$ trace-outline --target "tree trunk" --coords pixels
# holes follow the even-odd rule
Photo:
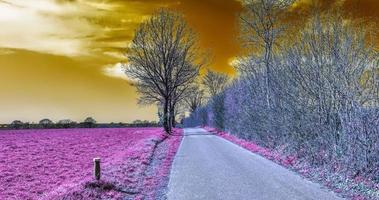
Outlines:
[[[171,126],[175,128],[176,124],[175,117],[175,107],[173,104],[170,109],[170,118]]]
[[[173,102],[170,102],[169,106],[170,105],[169,111],[170,113],[169,112],[170,116],[170,123],[171,127],[175,127],[176,126],[175,117],[175,104],[177,103]]]
[[[267,108],[270,108],[271,106],[271,95],[270,93],[271,85],[270,81],[271,77],[271,70],[270,68],[272,56],[272,49],[271,44],[266,44],[265,50],[264,61],[266,69],[266,75],[265,79],[266,89],[266,96]]]
[[[164,102],[163,115],[163,125],[166,132],[166,133],[170,134],[171,132],[171,125],[169,117],[169,100],[167,99],[166,98]]]

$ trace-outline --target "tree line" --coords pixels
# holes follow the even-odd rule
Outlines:
[[[115,123],[116,122],[106,123],[98,123],[95,119],[91,117],[87,117],[83,122],[77,122],[69,119],[65,119],[54,122],[47,118],[41,120],[37,123],[22,122],[21,120],[15,120],[8,124],[0,124],[0,129],[50,129],[73,128],[113,128],[134,127],[156,127],[161,125],[157,122],[153,121],[141,120],[136,120],[131,123],[125,123],[121,122]]]
[[[374,33],[365,26],[362,26],[359,20],[352,20],[343,15],[339,10],[323,11],[316,6],[309,19],[295,32],[289,29],[290,25],[284,15],[295,1],[287,0],[278,1],[270,0],[245,0],[243,12],[239,15],[241,42],[246,54],[240,56],[235,66],[238,76],[228,83],[221,77],[225,76],[217,73],[209,80],[205,78],[201,87],[216,89],[207,91],[210,95],[208,99],[191,108],[191,114],[185,121],[185,126],[212,126],[269,148],[283,148],[285,152],[307,161],[313,166],[330,168],[330,171],[339,171],[353,178],[363,176],[379,183],[379,56]],[[199,98],[195,96],[192,102],[199,102]],[[223,83],[215,87],[219,83]]]

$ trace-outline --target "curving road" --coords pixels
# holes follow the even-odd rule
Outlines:
[[[211,135],[203,129],[197,128],[185,129],[185,134],[173,164],[170,177],[167,196],[168,200],[275,200],[334,200],[343,199],[338,197],[333,193],[324,189],[319,185],[306,180],[293,172],[270,161],[260,156],[254,154],[232,143],[217,136]]]

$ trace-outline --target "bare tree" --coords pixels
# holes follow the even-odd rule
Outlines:
[[[71,128],[76,126],[74,125],[78,124],[74,121],[69,119],[61,119],[63,120],[60,120],[57,122],[57,126],[60,128]]]
[[[39,121],[40,126],[41,125],[49,125],[53,124],[52,120],[46,118]]]
[[[224,91],[229,81],[229,79],[228,75],[222,73],[218,73],[213,71],[208,70],[206,75],[204,76],[203,80],[203,84],[206,89],[211,96],[210,102],[212,102],[212,106],[210,108],[213,112],[214,114],[211,120],[215,127],[221,129],[221,131],[224,127],[224,109],[225,111],[224,102],[224,97],[225,99]]]
[[[272,81],[272,64],[274,47],[277,45],[278,39],[282,34],[285,29],[282,19],[280,18],[283,14],[283,11],[293,4],[294,0],[243,0],[244,10],[240,17],[241,34],[244,41],[245,46],[252,48],[257,52],[262,54],[261,62],[263,62],[265,69],[266,99],[268,108],[270,105],[271,98],[269,89]]]
[[[207,70],[207,72],[205,76],[203,78],[202,83],[206,89],[210,96],[215,96],[224,90],[228,83],[229,79],[228,75],[222,73],[218,73],[210,70]]]
[[[184,113],[184,109],[186,101],[193,93],[198,91],[194,90],[196,86],[195,77],[191,77],[193,78],[187,80],[191,80],[192,81],[188,81],[184,84],[179,85],[173,90],[170,101],[170,111],[169,109],[170,115],[170,122],[174,128],[176,124],[176,116],[179,116]],[[207,56],[204,56],[205,59],[207,59]],[[201,62],[205,64],[205,61]]]
[[[173,116],[175,112],[175,107],[191,83],[198,75],[199,69],[203,64],[203,62],[199,62],[198,49],[196,45],[196,37],[193,31],[187,25],[182,16],[174,12],[162,9],[151,17],[148,21],[142,23],[136,31],[130,47],[127,52],[128,64],[126,68],[126,74],[134,80],[134,84],[140,96],[139,104],[161,104],[163,113],[163,125],[167,133],[171,133],[171,128],[173,124]]]
[[[362,85],[362,75],[374,68],[377,61],[377,53],[374,48],[372,41],[368,40],[367,33],[364,29],[356,29],[351,22],[340,23],[344,18],[338,13],[332,14],[316,15],[301,34],[300,40],[287,51],[284,58],[285,62],[283,68],[283,72],[277,75],[279,81],[291,83],[285,88],[281,87],[281,91],[296,95],[291,98],[283,99],[285,102],[295,101],[308,111],[312,117],[305,121],[303,118],[302,123],[312,124],[308,130],[301,130],[301,131],[314,133],[315,141],[319,141],[328,147],[330,158],[334,157],[338,149],[343,143],[343,137],[349,136],[344,134],[343,126],[344,122],[352,120],[352,116],[357,107],[364,106],[369,102],[373,102],[376,98],[372,94],[376,89],[372,88],[375,84]],[[297,115],[304,114],[303,112],[297,113]],[[372,83],[371,78],[366,78]]]
[[[21,121],[19,120],[15,120],[10,124],[10,128],[11,127],[15,129],[19,129],[23,127],[22,126],[25,124]]]
[[[185,100],[186,104],[188,108],[191,113],[195,112],[202,104],[204,100],[204,91],[199,88],[199,86],[195,86],[190,91],[187,98]]]
[[[84,121],[84,123],[87,123],[96,124],[96,120],[95,119],[91,117],[87,117]]]
[[[361,102],[366,106],[379,107],[379,56],[377,55],[376,63],[373,64],[371,68],[366,71],[365,72],[362,77],[360,85],[361,83],[363,90],[362,94],[366,97],[365,102]]]
[[[96,121],[95,119],[91,117],[87,117],[84,121],[83,123],[86,127],[91,128],[95,126],[97,122]]]
[[[46,119],[43,119],[39,121],[39,125],[40,125],[44,128],[48,128],[53,126],[54,122],[49,119],[45,118]]]

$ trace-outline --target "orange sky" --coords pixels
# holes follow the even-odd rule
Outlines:
[[[46,117],[56,121],[67,118],[80,121],[89,116],[93,116],[99,122],[128,122],[138,119],[157,120],[155,107],[141,107],[136,105],[137,97],[133,88],[128,85],[127,77],[122,73],[120,63],[125,61],[123,51],[133,36],[134,29],[155,10],[161,7],[167,7],[175,9],[183,13],[190,26],[198,32],[201,46],[211,51],[213,56],[209,67],[223,72],[232,73],[233,69],[229,64],[238,54],[237,29],[236,17],[242,8],[238,0],[35,0],[31,1],[19,0],[0,0],[0,123],[8,123],[15,119],[34,122]],[[378,22],[379,14],[379,0],[318,0],[326,9],[337,1],[342,4],[344,9],[354,17],[366,17],[372,22]],[[306,14],[311,0],[300,0],[293,13],[295,18],[302,19]]]

